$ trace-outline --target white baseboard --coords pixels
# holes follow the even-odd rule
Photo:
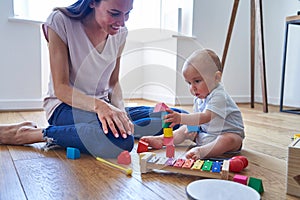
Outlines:
[[[43,110],[43,99],[7,99],[5,100],[0,100],[0,109],[1,111],[18,110]]]

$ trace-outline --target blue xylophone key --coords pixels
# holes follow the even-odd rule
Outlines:
[[[212,168],[212,172],[220,173],[219,172],[221,171],[221,163],[217,161],[215,161],[214,163],[213,161]]]

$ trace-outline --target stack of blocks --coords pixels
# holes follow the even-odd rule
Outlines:
[[[166,157],[170,158],[175,157],[175,150],[173,134],[173,129],[169,127],[170,125],[170,123],[166,123],[164,120],[164,116],[168,114],[168,112],[164,111],[161,116],[162,120],[162,125],[164,137],[163,138],[163,143],[166,147]]]

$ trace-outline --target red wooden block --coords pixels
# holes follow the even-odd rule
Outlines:
[[[128,151],[124,151],[122,152],[121,152],[117,158],[117,160],[118,164],[122,164],[129,165],[131,162],[131,156],[129,152]]]
[[[137,153],[147,152],[148,150],[148,146],[150,145],[146,142],[141,140],[139,140],[137,151]]]

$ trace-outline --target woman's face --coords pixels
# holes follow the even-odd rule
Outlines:
[[[95,17],[96,21],[105,32],[111,35],[115,34],[119,31],[120,27],[125,26],[125,21],[127,21],[129,17],[129,14],[133,7],[133,0],[103,0],[99,3],[94,3]]]

